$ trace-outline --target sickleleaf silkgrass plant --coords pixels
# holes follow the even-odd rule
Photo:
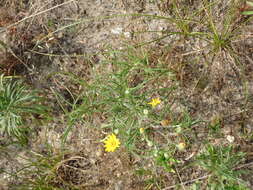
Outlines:
[[[28,127],[24,127],[24,122],[25,118],[32,114],[41,114],[44,112],[45,108],[41,105],[39,103],[41,99],[39,96],[37,96],[35,91],[31,91],[26,87],[22,81],[13,77],[8,77],[1,75],[0,78],[0,133],[3,135],[7,135],[11,137],[15,137],[20,140],[26,140],[25,132],[28,132]]]

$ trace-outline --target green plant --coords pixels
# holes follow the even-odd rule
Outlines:
[[[208,185],[210,189],[230,189],[227,187],[234,187],[238,185],[242,186],[244,185],[243,181],[239,178],[241,173],[245,172],[245,171],[237,169],[238,164],[242,162],[244,157],[244,154],[240,152],[234,152],[232,146],[221,147],[219,146],[208,145],[205,151],[198,156],[197,159],[196,163],[203,168],[209,172],[210,172],[209,182]]]
[[[237,17],[235,9],[236,5],[236,2],[231,3],[231,4],[228,8],[228,9],[224,14],[224,18],[218,23],[215,22],[216,19],[214,15],[215,10],[213,6],[217,4],[215,3],[209,3],[209,2],[205,0],[204,3],[204,10],[206,15],[207,21],[206,25],[208,26],[209,30],[207,34],[208,38],[206,40],[211,44],[213,48],[212,51],[214,52],[218,52],[225,49],[230,49],[232,39],[238,34],[236,34],[237,28],[240,26],[236,25],[235,27],[234,22],[235,18]]]
[[[179,161],[175,159],[173,155],[169,155],[172,153],[162,150],[158,150],[155,156],[156,156],[156,161],[157,165],[162,166],[167,172],[171,172],[175,173],[175,170],[173,169],[174,165],[179,164],[177,163],[181,163]]]
[[[17,79],[13,77],[6,77],[2,75],[0,77],[0,132],[7,135],[15,137],[19,139],[25,139],[25,133],[29,129],[24,124],[25,118],[32,114],[40,114],[44,112],[44,107],[38,103],[41,98],[37,96],[35,91],[31,91],[26,87],[22,81]]]

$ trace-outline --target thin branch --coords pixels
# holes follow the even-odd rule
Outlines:
[[[186,185],[190,183],[192,183],[196,181],[205,179],[211,176],[211,174],[207,175],[206,175],[198,178],[183,182],[181,182],[178,184],[177,184],[163,188],[162,190],[167,190],[172,189],[178,186],[179,185]],[[250,166],[252,166],[253,164],[253,162],[249,162],[251,163],[243,164],[240,166],[234,168],[234,170],[236,170]]]
[[[76,0],[71,0],[66,2],[65,2],[61,4],[55,6],[45,10],[37,13],[35,14],[33,14],[18,21],[14,23],[9,25],[1,30],[0,29],[0,33],[4,32],[8,29],[21,23],[22,22],[23,22],[29,19],[45,13],[52,10],[62,6],[70,3]]]
[[[190,183],[192,183],[196,181],[205,179],[211,176],[210,174],[208,175],[206,175],[195,179],[183,182],[182,183],[170,186],[167,187],[161,190],[167,190],[172,189],[178,186],[179,185],[186,185]]]
[[[183,189],[186,190],[183,182],[182,183],[182,179],[176,167],[175,169],[180,181],[180,183]]]
[[[236,170],[250,166],[252,166],[253,164],[253,162],[249,162],[251,163],[243,164],[242,165],[235,168],[234,169]]]

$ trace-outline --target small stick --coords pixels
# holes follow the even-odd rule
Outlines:
[[[209,177],[210,176],[212,175],[207,175],[191,180],[180,183],[181,185],[185,185],[189,183],[191,183],[196,181],[205,179]],[[167,190],[172,189],[179,185],[180,184],[175,184],[177,185],[174,185],[167,187],[161,190]]]
[[[66,2],[65,2],[61,4],[55,6],[45,10],[29,16],[22,19],[14,23],[9,25],[1,30],[0,29],[0,33],[4,32],[8,29],[19,24],[20,23],[25,21],[36,16],[43,14],[54,9],[59,7],[70,3],[76,0],[71,0]]]
[[[182,185],[185,185],[196,181],[205,179],[211,176],[211,174],[210,174],[208,175],[207,175],[191,180],[179,183]],[[247,167],[253,165],[253,162],[249,162],[251,163],[244,164],[240,166],[234,168],[234,170],[235,170]],[[162,189],[163,190],[167,190],[172,189],[179,185],[180,184],[176,184],[176,185],[169,186]]]
[[[175,167],[175,169],[180,181],[180,183],[184,190],[186,190],[183,182],[180,175],[179,174],[177,169]]]

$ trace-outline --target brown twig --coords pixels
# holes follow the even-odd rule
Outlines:
[[[182,183],[170,186],[167,187],[161,190],[167,190],[172,189],[178,186],[179,185],[187,185],[188,184],[196,181],[205,179],[211,176],[210,174],[208,175],[206,175],[195,179],[183,182]]]
[[[0,33],[4,32],[8,29],[21,23],[29,19],[45,13],[54,9],[70,3],[74,1],[75,0],[71,0],[63,3],[50,8],[37,13],[33,14],[18,21],[5,27],[1,30],[0,29]]]
[[[196,181],[205,179],[211,176],[211,174],[210,174],[208,175],[207,175],[197,178],[187,181],[183,182],[181,182],[178,184],[177,184],[163,188],[162,190],[167,190],[172,189],[178,186],[179,185],[186,185],[190,183],[192,183]],[[251,163],[243,164],[240,166],[234,168],[234,170],[236,170],[247,167],[253,165],[253,162],[249,162]]]

